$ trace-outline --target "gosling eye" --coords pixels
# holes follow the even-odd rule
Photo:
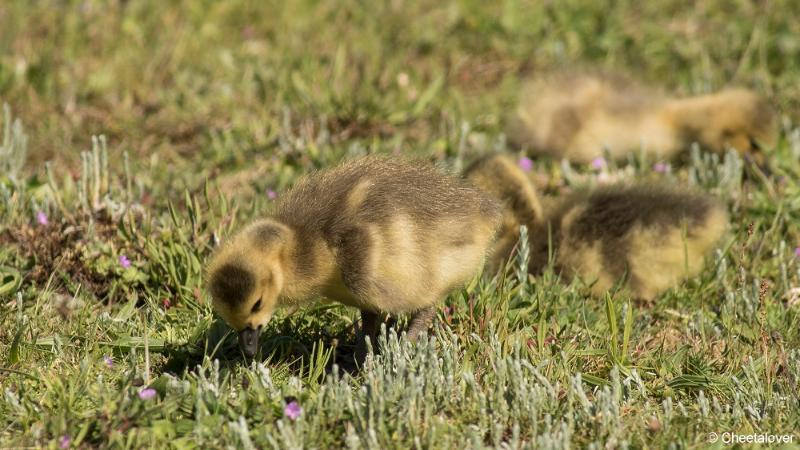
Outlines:
[[[750,138],[750,144],[752,149],[755,150],[763,150],[762,146],[759,143],[759,142],[752,138]]]
[[[262,306],[262,302],[260,298],[253,306],[251,310],[251,314],[254,313],[258,312],[261,308]]]

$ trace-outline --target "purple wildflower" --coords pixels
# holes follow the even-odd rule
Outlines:
[[[273,200],[277,198],[277,192],[271,189],[267,189],[266,193],[268,199]]]
[[[139,398],[143,400],[148,400],[153,399],[156,395],[156,390],[152,388],[147,388],[140,390],[138,394]]]
[[[45,226],[49,225],[49,221],[48,217],[46,213],[42,211],[38,211],[36,214],[36,219],[39,224],[43,226]]]
[[[284,416],[292,420],[296,420],[302,413],[302,409],[297,401],[290,401],[284,408]]]
[[[126,269],[130,267],[131,265],[131,263],[129,259],[124,255],[120,255],[119,258],[119,262],[122,267]]]
[[[796,257],[800,258],[800,247],[796,247],[794,251],[794,253]]]
[[[660,162],[653,165],[653,170],[658,173],[666,173],[669,169],[669,165],[666,163]]]
[[[59,440],[59,448],[62,449],[66,449],[70,448],[71,442],[71,438],[68,434],[63,434]]]
[[[105,365],[109,368],[112,368],[114,364],[113,359],[112,357],[108,355],[104,355],[103,357],[103,361]]]
[[[528,172],[532,170],[533,166],[533,161],[529,158],[524,156],[520,158],[519,158],[517,164],[518,162],[518,165],[523,171]]]
[[[591,163],[592,167],[596,170],[601,170],[606,167],[606,163],[605,159],[601,157],[598,157],[593,159]]]

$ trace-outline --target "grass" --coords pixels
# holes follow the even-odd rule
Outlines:
[[[509,0],[496,4],[465,0],[442,2],[159,2],[154,0],[33,2],[10,0],[0,5],[0,100],[7,103],[0,158],[0,447],[234,447],[254,448],[705,447],[710,432],[796,434],[800,426],[800,320],[799,197],[800,24],[792,1],[750,2],[664,0],[659,2],[532,2]],[[732,153],[721,159],[695,150],[686,164],[659,175],[640,161],[610,174],[638,178],[665,177],[721,195],[732,211],[732,233],[701,275],[645,306],[620,296],[591,300],[579,284],[563,284],[552,271],[533,281],[519,276],[520,260],[500,279],[481,278],[447,298],[428,340],[413,348],[390,330],[382,339],[382,353],[357,375],[345,374],[333,365],[351,352],[355,311],[329,304],[281,313],[264,333],[262,358],[251,363],[240,358],[233,335],[213,316],[203,285],[203,263],[216,242],[243,223],[270,210],[269,189],[281,194],[300,174],[358,154],[383,153],[419,155],[456,170],[473,155],[505,147],[501,126],[523,78],[551,68],[590,67],[621,70],[680,94],[702,93],[733,83],[751,86],[771,97],[784,118],[780,142],[770,155],[774,176],[763,178]],[[537,161],[537,175],[553,191],[598,179],[592,169]],[[304,411],[296,421],[283,416],[284,406],[295,398]],[[147,386],[158,392],[153,399],[139,398]]]

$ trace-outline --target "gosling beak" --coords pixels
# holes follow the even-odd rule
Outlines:
[[[259,344],[259,337],[261,329],[260,325],[256,330],[249,326],[239,331],[238,338],[239,345],[246,356],[251,358],[255,356],[258,350]]]

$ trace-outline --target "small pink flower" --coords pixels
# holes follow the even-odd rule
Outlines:
[[[517,162],[519,167],[524,171],[526,172],[530,172],[533,168],[533,161],[529,158],[524,156],[520,158],[519,158]]]
[[[120,255],[119,258],[119,262],[122,267],[127,269],[128,268],[131,266],[131,262],[130,261],[125,255]]]
[[[139,398],[143,400],[149,400],[153,399],[156,395],[157,393],[155,389],[151,388],[146,388],[141,390],[140,390],[138,394]]]
[[[302,409],[297,401],[290,401],[284,408],[284,416],[292,420],[296,420],[302,413]]]
[[[49,225],[49,221],[48,217],[46,213],[42,211],[38,211],[36,214],[36,219],[38,224],[45,226]]]
[[[164,298],[162,301],[162,305],[164,309],[168,309],[172,307],[171,301],[167,298]]]
[[[112,368],[114,364],[113,359],[111,356],[105,355],[103,357],[103,361],[105,365],[109,368]]]
[[[794,253],[796,257],[800,258],[800,247],[796,247],[794,251]]]
[[[65,434],[59,439],[59,448],[62,449],[66,449],[70,448],[71,442],[71,438],[69,435]]]
[[[267,189],[266,193],[268,199],[273,200],[277,198],[277,192],[271,189]]]
[[[591,163],[592,167],[596,170],[601,170],[606,167],[606,163],[605,159],[601,157],[596,157],[598,158],[593,159]]]
[[[658,173],[665,173],[669,171],[669,164],[660,162],[659,163],[655,163],[653,166],[653,170]]]

